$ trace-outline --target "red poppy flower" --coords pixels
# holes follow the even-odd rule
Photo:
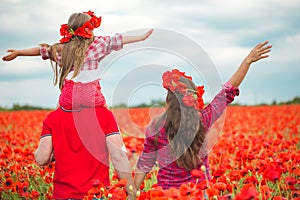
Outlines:
[[[260,189],[261,191],[262,200],[267,200],[271,198],[272,196],[270,188],[269,189],[268,185],[263,185],[263,187],[262,185]]]
[[[281,196],[275,196],[271,199],[274,200],[286,200],[288,199]],[[298,198],[293,198],[293,200],[298,200]]]
[[[191,94],[187,94],[189,95],[185,95],[182,99],[182,102],[187,106],[194,106],[195,104],[195,99],[193,95]]]
[[[5,178],[9,178],[10,176],[10,174],[6,172],[5,171],[4,176]]]
[[[210,197],[211,198],[215,196],[218,196],[220,192],[219,190],[213,187],[210,187],[206,189],[206,192],[209,198]]]
[[[217,189],[219,191],[225,191],[227,187],[228,186],[224,183],[220,182],[216,183],[213,185],[213,188]]]
[[[102,196],[103,193],[99,187],[93,187],[89,189],[87,193],[88,197],[101,196]]]
[[[258,182],[258,181],[255,176],[249,176],[251,177],[247,177],[244,181],[244,184],[249,184],[250,183],[257,184]]]
[[[122,179],[118,181],[114,186],[116,187],[120,187],[121,188],[126,186],[127,182],[127,180],[126,179]]]
[[[205,180],[203,181],[202,181],[196,185],[196,188],[199,190],[204,190],[208,188],[208,185],[206,180]]]
[[[13,186],[13,180],[10,178],[6,178],[4,185],[4,189],[7,190],[11,189]]]
[[[68,35],[67,35],[61,39],[60,38],[60,43],[65,43],[70,41],[73,36],[73,35],[69,33]]]
[[[249,200],[256,199],[256,198],[258,194],[258,193],[254,185],[252,184],[245,184],[242,188],[240,192],[236,195],[235,200]]]
[[[196,189],[195,187],[191,187],[189,184],[185,183],[183,183],[180,187],[179,189],[181,196],[192,196],[196,193]]]
[[[204,92],[204,86],[201,86],[197,87],[197,91],[193,91],[189,94],[188,87],[188,86],[182,82],[180,82],[180,78],[183,77],[192,80],[192,77],[188,76],[183,72],[181,72],[177,69],[173,69],[172,71],[166,71],[163,75],[162,77],[163,81],[163,87],[168,90],[169,90],[174,93],[176,91],[177,91],[184,96],[183,101],[183,102],[186,106],[193,107],[197,110],[203,108],[204,106],[204,102],[202,98],[202,96]],[[195,94],[192,93],[194,92]]]
[[[60,41],[60,43],[65,43],[70,41],[72,37],[77,36],[84,38],[85,39],[94,37],[93,36],[93,32],[94,28],[98,28],[100,26],[101,22],[101,17],[97,18],[92,11],[87,11],[89,12],[83,12],[90,15],[91,17],[91,19],[86,22],[80,27],[78,27],[75,31],[75,32],[69,28],[67,24],[65,24],[61,25],[60,32],[61,36],[63,36],[63,37]]]
[[[217,178],[222,176],[225,172],[225,170],[220,168],[218,169],[212,173],[212,176]]]
[[[197,96],[199,96],[199,97],[203,95],[205,91],[204,88],[204,86],[197,86]]]
[[[202,97],[198,97],[198,108],[202,109],[204,106],[204,101]]]
[[[169,199],[180,199],[180,191],[179,193],[178,189],[172,188],[169,189],[165,191],[165,196]]]
[[[179,81],[180,77],[180,76],[169,71],[168,71],[164,73],[162,77],[163,81],[163,86],[164,88],[169,90],[174,93],[175,91],[175,89]]]
[[[204,175],[202,171],[200,170],[194,169],[191,171],[191,175],[196,178],[203,178]]]
[[[93,24],[89,21],[88,21],[86,22],[82,25],[83,30],[84,29],[88,29],[93,30],[94,28]]]
[[[176,88],[179,92],[183,94],[186,93],[187,87],[188,89],[187,85],[181,82],[178,82],[177,86],[176,87]]]
[[[108,199],[113,200],[125,200],[127,197],[126,192],[122,189],[117,187],[113,187],[107,191],[107,193],[112,195],[113,196],[110,198]]]
[[[165,196],[165,192],[162,188],[161,186],[158,186],[156,187],[150,191],[150,195],[151,199],[155,197],[164,197]]]
[[[286,177],[285,180],[286,184],[289,185],[295,185],[297,183],[297,179],[296,179],[293,177]]]
[[[263,175],[264,178],[273,182],[274,182],[280,178],[281,176],[281,172],[279,168],[275,168],[274,166],[269,166],[264,170]]]
[[[91,185],[94,187],[99,187],[99,188],[103,187],[104,189],[104,185],[97,179],[93,179],[91,182]]]
[[[192,77],[190,76],[185,75],[185,72],[182,72],[177,69],[173,69],[172,72],[172,73],[177,74],[180,76],[182,76],[190,80],[192,80]]]
[[[84,28],[82,27],[80,27],[76,29],[74,33],[74,35],[79,36],[85,38],[86,32]]]
[[[61,36],[65,36],[69,34],[69,29],[68,24],[62,24],[60,30],[60,34]]]
[[[98,28],[101,24],[101,17],[98,18],[96,17],[94,15],[90,21],[94,28]]]
[[[39,197],[40,195],[40,193],[38,191],[34,190],[32,190],[30,196],[30,197],[34,199]]]
[[[85,14],[92,16],[94,15],[94,12],[90,10],[86,12],[82,12]]]

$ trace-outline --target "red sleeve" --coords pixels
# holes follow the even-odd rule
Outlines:
[[[50,57],[48,48],[44,46],[40,46],[40,53],[43,60],[49,59]]]
[[[214,122],[219,118],[227,106],[229,104],[234,100],[235,96],[239,96],[239,89],[231,85],[230,82],[225,82],[227,83],[223,84],[222,89],[214,98],[211,103],[204,108],[201,112],[203,121],[204,128],[207,130],[211,127]]]
[[[43,122],[42,130],[40,138],[41,137],[52,136],[52,132],[50,124],[50,119],[49,114]]]
[[[155,145],[155,134],[158,134],[151,131],[153,129],[150,124],[150,126],[147,127],[146,132],[146,137],[144,143],[144,148],[141,155],[139,157],[137,164],[137,168],[141,171],[145,173],[147,173],[151,170],[155,163],[157,156],[157,145]]]
[[[123,43],[122,39],[123,41],[123,37],[122,35],[117,33],[116,35],[115,33],[115,35],[111,37],[111,41],[110,43],[111,49],[117,51],[123,48]]]
[[[109,110],[105,108],[104,107],[104,111],[105,111],[103,116],[99,116],[100,122],[103,129],[105,135],[107,136],[115,134],[119,134],[120,131],[115,118],[112,112]]]

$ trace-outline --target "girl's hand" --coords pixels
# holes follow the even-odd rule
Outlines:
[[[14,59],[18,56],[19,56],[19,51],[14,49],[11,49],[6,51],[11,53],[7,55],[2,58],[3,61],[10,61]]]
[[[259,60],[262,59],[269,57],[268,53],[271,51],[272,45],[265,46],[268,44],[268,41],[266,41],[264,42],[259,44],[255,46],[249,54],[245,59],[245,61],[249,64],[250,64]]]
[[[150,29],[148,32],[143,35],[142,36],[142,40],[141,38],[142,41],[145,40],[152,34],[153,30],[154,29]]]
[[[154,29],[150,29],[148,32],[142,35],[134,36],[123,36],[122,41],[123,44],[133,43],[143,41],[145,40],[152,34],[153,30]]]

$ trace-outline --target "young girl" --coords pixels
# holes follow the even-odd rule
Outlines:
[[[271,45],[267,45],[268,41],[257,45],[243,61],[237,70],[228,81],[224,84],[222,89],[215,97],[210,104],[204,107],[202,96],[204,92],[203,86],[196,87],[192,80],[192,78],[177,70],[168,71],[163,74],[163,87],[168,90],[166,101],[167,107],[165,113],[152,121],[146,131],[146,137],[142,154],[139,158],[134,180],[136,188],[139,188],[144,179],[146,174],[151,170],[157,160],[159,167],[157,178],[158,184],[164,189],[168,189],[172,187],[178,188],[182,183],[191,182],[196,182],[196,178],[191,175],[192,169],[199,169],[204,164],[206,171],[206,176],[210,178],[207,153],[202,145],[206,134],[212,125],[222,113],[228,104],[232,102],[235,96],[239,95],[239,86],[244,78],[251,64],[261,59],[268,57],[267,53],[271,51]],[[202,181],[206,177],[203,173],[202,180],[198,176],[198,182]]]
[[[105,106],[106,102],[101,90],[99,73],[96,72],[100,61],[110,54],[112,50],[118,51],[126,44],[145,40],[151,35],[153,30],[149,30],[146,34],[138,36],[123,36],[120,34],[116,34],[112,37],[106,36],[93,36],[93,30],[101,25],[101,17],[96,17],[92,11],[88,12],[80,13],[75,13],[71,15],[68,21],[68,24],[61,25],[60,34],[63,36],[59,43],[50,46],[46,44],[42,44],[38,47],[20,50],[7,50],[11,53],[3,57],[3,61],[10,61],[19,56],[36,56],[41,55],[43,59],[51,59],[51,63],[54,70],[55,79],[54,80],[54,85],[58,84],[61,91],[59,102],[62,109],[70,110],[71,109],[79,109],[83,107]],[[53,65],[52,61],[54,61],[56,65]]]

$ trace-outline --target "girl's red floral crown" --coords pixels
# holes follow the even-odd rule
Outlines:
[[[80,37],[85,39],[94,37],[92,32],[94,29],[99,27],[101,23],[101,17],[96,17],[92,11],[87,11],[89,12],[82,12],[91,16],[91,19],[85,22],[82,26],[77,28],[75,31],[66,24],[62,24],[60,30],[60,35],[63,36],[61,40],[60,38],[60,43],[66,43],[70,41],[73,37]]]
[[[165,71],[162,77],[163,81],[163,87],[168,90],[169,90],[173,93],[178,92],[183,95],[182,102],[187,106],[195,108],[196,110],[201,109],[204,107],[204,102],[202,97],[204,93],[204,86],[197,86],[197,89],[195,90],[188,88],[188,86],[184,83],[179,81],[181,77],[191,80],[192,80],[192,77],[185,75],[185,72],[181,72],[177,69],[173,69],[172,71]]]

